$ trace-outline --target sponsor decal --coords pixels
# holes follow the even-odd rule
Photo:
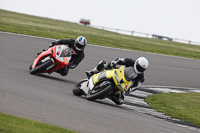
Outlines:
[[[125,89],[127,89],[127,87],[129,86],[125,85]]]

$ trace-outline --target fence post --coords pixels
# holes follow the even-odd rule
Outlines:
[[[115,32],[115,29],[117,33],[121,31],[128,32],[130,32],[131,36],[132,35],[133,37],[136,32],[136,36],[145,37],[146,34],[146,38],[153,38],[160,39],[158,37],[154,36],[154,34],[143,33],[141,32],[127,30],[119,29],[117,29],[105,27],[92,25],[89,26],[96,27],[97,28],[98,26],[100,30],[102,28],[104,30],[109,29],[113,31],[111,32]],[[186,43],[191,44],[195,44],[200,45],[200,42],[194,42],[190,40],[185,40],[177,38],[172,38],[164,37],[167,38],[169,40],[176,42]],[[141,35],[138,35],[139,34]]]
[[[131,31],[131,35],[134,36],[134,31]]]

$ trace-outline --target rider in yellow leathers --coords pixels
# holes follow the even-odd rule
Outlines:
[[[143,83],[145,79],[144,78],[144,71],[148,68],[149,64],[148,60],[144,57],[139,57],[138,59],[134,60],[130,58],[117,58],[114,60],[110,62],[109,62],[102,60],[101,60],[95,68],[90,71],[86,71],[86,74],[88,78],[95,74],[100,72],[104,70],[104,69],[108,69],[115,68],[117,64],[118,65],[124,65],[126,70],[128,70],[130,74],[129,73],[130,80],[134,81],[127,93],[129,93],[135,90]],[[118,94],[111,97],[110,99],[117,104],[120,105],[124,103],[124,98],[125,92],[122,92]]]

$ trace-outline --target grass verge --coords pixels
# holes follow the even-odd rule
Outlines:
[[[39,122],[26,119],[9,115],[5,114],[0,112],[0,132],[3,133],[78,133],[74,131],[73,131],[58,127],[54,126],[53,126]]]
[[[200,93],[158,93],[160,94],[156,94],[148,96],[145,100],[149,105],[152,108],[160,112],[166,113],[165,114],[184,121],[198,126],[200,127]]]
[[[33,16],[18,13],[2,10],[0,10],[0,31],[10,32],[30,35],[44,37],[57,39],[72,38],[76,38],[81,35],[85,36],[90,44],[93,44],[106,46],[127,49],[162,54],[169,55],[185,57],[197,59],[200,59],[200,46],[174,42],[172,41],[166,41],[158,39],[145,38],[125,35],[98,29],[87,26],[83,26],[76,23],[72,23],[64,21],[56,20],[52,19]]]

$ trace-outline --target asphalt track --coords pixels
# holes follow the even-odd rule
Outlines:
[[[81,132],[82,133],[162,133],[192,133],[197,131],[190,129],[146,115],[139,113],[136,111],[117,106],[105,100],[92,102],[86,100],[82,97],[77,97],[72,94],[72,88],[76,83],[85,77],[84,71],[90,70],[102,59],[110,61],[117,57],[127,57],[136,58],[140,56],[144,56],[147,57],[150,63],[149,69],[146,71],[145,76],[146,80],[144,85],[167,86],[173,86],[195,88],[200,88],[200,62],[199,60],[152,54],[141,52],[115,49],[90,45],[89,44],[85,50],[86,57],[85,58],[76,69],[70,71],[67,77],[63,77],[56,73],[50,75],[46,74],[30,75],[28,69],[34,58],[37,52],[41,51],[43,48],[47,48],[52,39],[47,39],[4,33],[0,33],[0,111],[10,114],[35,120]]]

